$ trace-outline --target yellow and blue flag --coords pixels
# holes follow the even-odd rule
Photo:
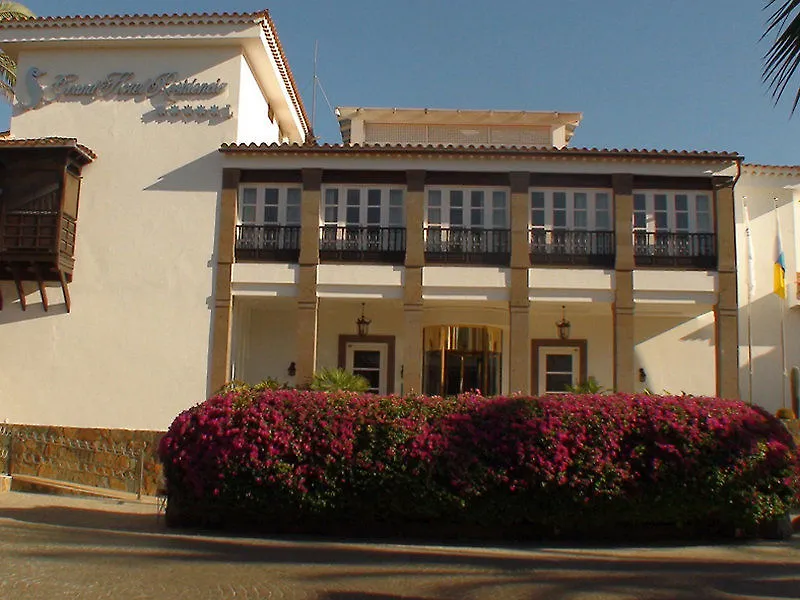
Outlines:
[[[785,257],[782,246],[780,227],[778,222],[776,241],[776,256],[773,268],[773,292],[781,298],[786,299],[787,295],[787,291],[785,273],[786,269],[785,262]]]

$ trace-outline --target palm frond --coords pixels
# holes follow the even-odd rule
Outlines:
[[[16,61],[0,50],[0,97],[9,102],[12,102],[14,97],[14,87],[16,83]],[[9,20],[23,20],[33,18],[36,16],[29,8],[19,3],[2,0],[0,3],[0,21]]]
[[[0,1],[0,20],[21,20],[35,17],[36,15],[28,8],[22,4],[16,2]]]
[[[780,101],[800,66],[800,0],[783,0],[781,4],[775,5],[780,0],[768,0],[764,10],[773,10],[767,22],[767,28],[761,39],[775,33],[776,37],[770,48],[763,58],[764,64],[762,75],[762,80],[767,86],[776,104]],[[792,101],[791,115],[793,114],[800,103],[800,85]]]

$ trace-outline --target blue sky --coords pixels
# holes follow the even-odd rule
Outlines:
[[[759,40],[767,15],[761,8],[765,0],[502,0],[491,3],[473,0],[306,0],[212,1],[94,0],[72,1],[30,0],[26,4],[39,15],[270,10],[310,113],[314,42],[319,41],[319,76],[332,105],[579,111],[585,116],[571,144],[580,147],[653,148],[738,151],[750,162],[800,165],[800,113],[790,120],[788,98],[775,108],[760,80],[761,57],[769,45]],[[340,142],[336,121],[322,98],[318,97],[316,131],[323,141]]]

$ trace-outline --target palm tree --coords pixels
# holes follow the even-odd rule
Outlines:
[[[778,35],[764,58],[764,66],[762,74],[762,79],[767,85],[776,103],[779,101],[800,66],[800,0],[780,0],[782,4],[776,5],[779,0],[768,0],[765,9],[773,11],[767,22],[767,28],[762,39],[774,32]],[[791,112],[793,115],[800,102],[800,85],[793,101]]]
[[[9,101],[13,100],[14,94],[13,89],[16,82],[16,62],[4,52],[0,51],[0,96]],[[0,20],[16,20],[34,18],[35,14],[25,6],[19,3],[2,0],[0,3]]]

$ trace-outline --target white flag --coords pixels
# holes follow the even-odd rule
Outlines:
[[[752,302],[755,295],[755,269],[754,248],[750,223],[749,210],[746,202],[746,198],[744,198],[744,207],[744,221],[747,246],[748,286],[748,300]]]

